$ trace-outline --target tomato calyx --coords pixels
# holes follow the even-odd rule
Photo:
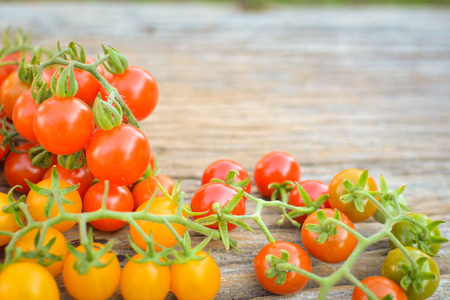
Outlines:
[[[347,191],[349,193],[341,196],[340,201],[346,204],[352,202],[353,202],[356,208],[360,212],[364,212],[364,201],[366,201],[372,197],[379,197],[382,193],[378,191],[365,191],[364,188],[366,187],[369,177],[368,170],[364,170],[361,174],[356,185],[352,183],[347,179],[344,180],[342,184]]]
[[[402,194],[407,186],[403,185],[398,188],[394,190],[390,190],[383,175],[381,175],[379,180],[380,184],[380,190],[382,193],[379,199],[380,204],[394,217],[402,214],[406,211],[410,211],[409,207],[406,206],[406,201]],[[381,210],[377,209],[374,215],[374,219],[380,223],[385,224],[386,217]]]
[[[53,254],[49,252],[56,241],[56,237],[54,237],[46,244],[44,244],[44,239],[42,238],[46,235],[41,232],[45,229],[39,228],[35,236],[34,241],[35,251],[22,251],[16,255],[14,259],[18,259],[22,257],[29,259],[36,259],[39,264],[45,267],[50,265],[57,261],[63,261],[63,256]]]
[[[81,150],[69,155],[59,155],[57,156],[57,160],[58,164],[68,170],[79,169],[83,167],[86,163],[86,159],[83,150]]]
[[[319,234],[318,238],[316,240],[318,244],[322,244],[327,241],[328,237],[337,235],[338,233],[337,227],[333,224],[330,224],[326,223],[327,217],[323,210],[319,210],[317,213],[317,218],[319,222],[319,224],[306,224],[306,230]],[[340,214],[338,210],[335,210],[335,215],[334,213],[333,219],[340,221],[341,219]]]
[[[107,131],[112,129],[118,126],[122,123],[123,115],[123,111],[121,106],[115,98],[118,92],[114,91],[108,96],[108,98],[106,101],[102,100],[100,93],[97,97],[94,102],[93,108],[94,120],[97,126],[103,130]]]
[[[409,287],[411,285],[418,294],[424,291],[423,282],[428,280],[432,280],[432,281],[437,279],[437,275],[435,273],[421,270],[429,258],[427,257],[421,257],[415,261],[415,265],[411,266],[402,262],[400,262],[397,266],[398,269],[405,274],[400,282],[400,286],[406,291]]]
[[[1,149],[3,150],[9,147],[13,152],[17,152],[11,144],[14,137],[15,137],[20,134],[14,129],[14,125],[7,121],[7,117],[6,116],[0,119],[0,134],[3,138],[0,144]],[[0,107],[0,111],[2,110],[3,106],[2,104]]]
[[[166,248],[161,245],[157,245],[163,250],[156,252],[155,249],[155,243],[152,236],[152,231],[150,231],[149,235],[144,237],[144,241],[146,242],[147,246],[146,250],[142,250],[132,239],[130,235],[128,238],[130,245],[136,253],[140,255],[140,259],[135,259],[127,254],[125,255],[127,259],[132,261],[136,263],[143,264],[151,262],[160,266],[168,266],[173,263],[173,259],[169,258],[169,255],[172,254],[174,247],[177,247],[178,245],[170,248]]]
[[[109,73],[114,74],[119,74],[123,73],[127,69],[129,65],[128,61],[124,55],[119,51],[110,45],[107,49],[103,44],[102,46],[103,50],[105,54],[105,55],[109,55],[109,56],[108,60],[104,63],[105,68]]]
[[[31,85],[30,92],[37,105],[39,105],[49,98],[53,95],[50,87],[43,81],[42,76],[38,74],[33,81]]]
[[[35,167],[39,167],[43,169],[48,169],[52,164],[52,158],[53,154],[41,146],[36,146],[32,148],[31,148],[28,153],[31,160],[31,164]]]
[[[29,86],[31,85],[37,73],[36,66],[25,61],[24,57],[19,65],[17,77],[24,83]]]
[[[270,254],[266,256],[266,263],[270,265],[270,269],[269,267],[265,272],[265,276],[270,279],[273,278],[277,278],[273,281],[280,286],[286,282],[286,274],[292,271],[288,269],[285,268],[286,264],[289,264],[289,256],[290,258],[288,251],[284,250],[281,250],[281,254],[280,258],[278,258],[274,255]]]
[[[25,225],[23,221],[24,214],[23,210],[23,206],[27,207],[26,206],[25,201],[26,203],[26,195],[22,195],[18,200],[15,200],[13,196],[14,190],[21,186],[17,185],[10,189],[7,195],[8,200],[9,204],[3,206],[2,211],[6,213],[10,213],[14,214],[15,221],[19,227],[23,228]]]
[[[68,98],[73,97],[77,94],[78,90],[78,84],[75,78],[74,69],[74,62],[70,62],[67,67],[59,67],[53,75],[50,83],[50,87],[52,94],[58,98]]]

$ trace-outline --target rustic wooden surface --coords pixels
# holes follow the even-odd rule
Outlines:
[[[158,157],[163,173],[177,179],[182,177],[188,201],[198,187],[203,169],[214,160],[228,158],[238,161],[251,173],[259,157],[270,151],[281,150],[294,154],[302,166],[302,180],[315,179],[329,182],[334,174],[345,168],[367,168],[376,179],[382,172],[392,187],[407,184],[405,195],[412,210],[429,214],[432,218],[450,221],[450,83],[450,10],[445,8],[346,7],[342,8],[274,8],[258,13],[246,13],[231,5],[180,4],[70,3],[0,3],[0,29],[10,25],[32,28],[35,42],[47,46],[54,46],[58,40],[64,45],[73,40],[85,45],[89,54],[94,56],[101,51],[101,43],[114,46],[126,54],[131,63],[147,68],[158,80],[160,91],[160,102],[154,114],[141,125]],[[259,286],[253,274],[252,259],[266,242],[261,230],[251,234],[237,229],[231,236],[239,241],[243,254],[227,253],[217,240],[208,246],[221,269],[222,283],[217,299],[278,299]],[[369,247],[352,269],[358,278],[380,274],[381,264],[389,249],[388,241],[384,241]],[[264,217],[276,239],[301,243],[299,231],[287,224],[280,227],[275,224],[280,212],[268,209]],[[436,259],[443,275],[440,289],[432,299],[448,299],[450,280],[450,245],[445,245]],[[124,254],[133,254],[125,239],[126,228],[114,234],[97,233],[96,240],[105,242],[112,238],[116,239],[115,249],[124,265]],[[346,280],[330,293],[330,299],[350,299],[352,288]],[[285,298],[290,299],[315,299],[317,284],[309,282],[305,291]],[[313,271],[324,276],[340,266],[328,265],[313,259]],[[381,227],[371,220],[356,225],[365,236],[375,232]],[[75,228],[66,234],[70,242],[77,243],[77,233]],[[70,299],[63,287],[61,275],[58,279],[63,299]],[[450,237],[449,225],[445,224],[440,228],[446,238]],[[6,190],[6,182],[1,178],[2,191]],[[117,292],[113,299],[122,298]]]

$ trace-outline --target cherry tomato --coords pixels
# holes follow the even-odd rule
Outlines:
[[[2,210],[4,206],[8,205],[9,203],[7,196],[8,195],[4,193],[0,193],[0,231],[4,231],[15,232],[19,230],[20,228],[17,224],[15,220],[14,214],[10,213],[6,213]],[[11,239],[9,236],[5,235],[0,235],[0,246],[2,246],[8,244]]]
[[[341,227],[337,226],[337,235],[329,235],[326,241],[320,244],[317,241],[319,234],[306,229],[307,224],[320,224],[317,216],[318,210],[307,217],[301,229],[301,237],[303,245],[308,252],[314,257],[324,262],[331,263],[337,263],[345,261],[350,255],[352,253],[358,242],[357,238]],[[340,221],[351,228],[355,229],[354,225],[348,217],[343,213],[339,211],[340,217]],[[335,209],[323,209],[323,211],[328,218],[332,218],[335,214]]]
[[[51,97],[42,103],[36,110],[33,123],[33,128],[37,139],[42,146],[50,152],[55,154],[66,155],[74,153],[84,148],[93,134],[94,128],[94,118],[92,112],[87,104],[76,98],[63,98]]]
[[[30,59],[30,55],[27,53],[24,55],[22,51],[16,51],[16,52],[8,54],[0,60],[0,63],[16,61],[19,62],[25,57],[28,62]],[[8,76],[9,75],[14,72],[17,72],[18,68],[18,64],[9,64],[11,65],[0,66],[0,87],[2,83]]]
[[[35,221],[44,221],[48,219],[45,215],[45,208],[48,197],[39,194],[31,190],[28,194],[26,200],[28,207],[29,212]],[[64,196],[67,199],[74,203],[68,204],[62,203],[65,210],[70,213],[81,213],[82,209],[82,201],[79,194],[76,190]],[[52,227],[62,232],[66,231],[73,227],[77,223],[74,221],[64,221]],[[37,183],[38,186],[42,188],[47,188],[47,189],[51,187],[51,179],[46,179]],[[50,213],[50,218],[53,218],[57,216],[59,212],[59,209],[55,201],[53,208]],[[66,188],[72,185],[63,180],[59,180],[59,184],[60,188]]]
[[[368,277],[361,281],[362,284],[364,284],[380,299],[389,294],[393,296],[392,300],[408,300],[407,296],[401,287],[391,280],[387,278],[380,276],[374,276],[372,277]],[[368,298],[360,288],[356,287],[355,288],[352,295],[352,300],[368,300]]]
[[[90,72],[75,68],[74,70],[75,78],[78,84],[78,91],[75,97],[82,100],[88,104],[92,104],[100,91],[101,85],[99,82]],[[92,64],[96,60],[90,57],[86,57],[85,64]],[[97,69],[103,77],[105,72],[103,67],[100,65]]]
[[[224,183],[218,182],[211,182],[200,187],[195,193],[192,198],[191,203],[191,208],[193,212],[206,212],[208,213],[198,216],[193,216],[194,219],[202,218],[216,213],[212,210],[212,205],[215,203],[219,203],[222,208],[235,196],[238,195],[236,189]],[[233,215],[245,215],[245,202],[242,198],[230,214]],[[228,231],[234,230],[237,226],[233,224],[227,223]],[[214,229],[219,229],[218,223],[213,223],[215,224],[205,226]]]
[[[221,277],[220,270],[216,262],[211,256],[200,250],[196,255],[205,258],[201,260],[190,260],[183,264],[173,264],[171,268],[171,286],[170,290],[174,293],[178,300],[191,300],[201,299],[203,300],[214,299],[220,289]]]
[[[86,192],[91,186],[92,183],[95,178],[91,173],[86,163],[82,168],[69,170],[65,168],[58,164],[56,164],[56,169],[58,173],[58,178],[64,180],[73,185],[80,184],[79,188],[77,190],[81,197],[83,198]],[[52,168],[49,168],[44,175],[42,179],[50,179],[51,177]]]
[[[152,235],[154,242],[167,248],[174,246],[177,242],[176,238],[168,228],[163,223],[157,223],[141,220],[137,220],[136,222],[141,229],[148,235],[152,232]],[[165,197],[155,197],[147,210],[148,214],[163,216],[167,216],[174,215],[177,210],[177,205],[175,204],[169,199]],[[133,241],[141,248],[145,250],[148,247],[143,238],[134,226],[130,226],[130,234]],[[183,236],[187,228],[179,224],[171,224],[179,235]],[[145,201],[135,212],[143,211],[149,201]],[[155,245],[156,252],[162,249],[157,245]]]
[[[129,259],[122,271],[120,282],[120,291],[125,300],[161,300],[165,299],[169,292],[170,287],[171,275],[169,266],[160,266],[152,262],[142,263],[137,263]],[[132,257],[134,260],[138,260],[142,258],[142,256],[138,254]]]
[[[4,172],[5,178],[9,185],[12,187],[16,185],[20,185],[21,187],[14,190],[20,193],[24,194],[28,193],[30,189],[28,185],[25,181],[27,178],[30,182],[35,183],[41,181],[46,171],[46,170],[39,167],[34,167],[31,162],[28,152],[30,149],[36,146],[35,144],[26,143],[14,148],[18,151],[24,153],[16,153],[12,152],[7,156],[4,167]]]
[[[308,282],[309,278],[293,271],[286,273],[286,281],[280,285],[275,282],[276,278],[268,278],[265,274],[267,269],[271,268],[271,265],[266,262],[266,255],[274,255],[279,259],[281,256],[283,250],[287,251],[289,255],[288,263],[292,264],[301,269],[311,272],[312,268],[311,262],[309,257],[303,249],[297,245],[286,241],[277,241],[277,242],[266,245],[259,251],[253,262],[255,271],[255,274],[258,281],[265,289],[272,293],[280,295],[286,295],[294,293],[304,288]]]
[[[418,227],[408,222],[404,221],[395,224],[391,229],[391,231],[394,235],[403,245],[412,247],[420,249],[419,245],[420,237],[422,230]],[[421,224],[426,226],[433,222],[433,220],[427,216],[423,214],[419,213],[410,213],[406,215]],[[442,244],[428,244],[430,253],[436,256]],[[438,227],[436,227],[428,233],[430,237],[441,237],[441,233]],[[396,248],[394,244],[390,241],[390,245],[392,249]]]
[[[285,181],[299,181],[301,174],[300,166],[294,157],[286,152],[276,151],[267,154],[260,159],[257,163],[254,172],[254,181],[261,194],[266,197],[270,197],[275,189],[269,189],[268,186],[272,183],[282,183]]]
[[[239,174],[235,176],[234,182],[238,182],[246,179],[249,177],[248,173],[243,166],[236,162],[228,159],[221,159],[223,160],[218,160],[214,162],[207,166],[202,175],[201,184],[204,185],[210,182],[212,178],[220,179],[225,181],[228,174],[231,170],[236,170]],[[244,189],[247,193],[251,193],[251,182],[250,180]]]
[[[61,272],[63,268],[65,259],[66,259],[69,253],[66,244],[66,239],[63,234],[59,230],[49,227],[44,238],[44,246],[48,244],[55,237],[55,241],[50,250],[51,254],[61,257],[62,261],[56,261],[51,264],[47,266],[44,266],[52,275],[54,277],[58,276]],[[35,238],[38,232],[38,229],[33,229],[27,233],[23,236],[19,238],[15,244],[15,248],[21,248],[23,252],[27,252],[36,251],[35,242]],[[27,261],[31,262],[38,263],[37,259],[30,259],[22,257],[19,261]],[[44,262],[48,263],[50,262],[47,258]]]
[[[113,252],[108,252],[100,257],[99,261],[104,264],[110,262],[107,266],[101,268],[99,267],[92,266],[86,274],[80,275],[73,267],[77,257],[70,253],[66,260],[63,270],[63,279],[65,287],[71,296],[79,300],[98,300],[107,299],[113,295],[119,285],[121,272],[121,268],[118,260],[116,256]],[[94,251],[98,251],[105,246],[94,242]],[[85,252],[85,247],[81,245],[76,248],[77,251]]]
[[[39,143],[34,133],[33,122],[34,116],[38,106],[34,99],[33,99],[30,91],[26,89],[19,97],[13,107],[12,118],[13,123],[18,133],[24,138],[28,141],[34,143]]]
[[[164,194],[159,188],[158,181],[164,189],[168,194],[172,193],[175,183],[173,179],[166,175],[159,174],[150,177],[137,183],[134,187],[132,191],[133,198],[134,202],[134,209],[136,209],[143,203],[149,200],[153,195],[153,194],[158,187],[158,191],[155,196],[158,197],[163,197]]]
[[[341,211],[349,217],[352,222],[360,222],[365,220],[369,218],[374,214],[377,209],[376,205],[369,200],[365,200],[363,205],[364,209],[361,213],[355,206],[353,201],[348,203],[343,203],[340,199],[342,196],[348,194],[348,191],[344,188],[343,183],[345,179],[349,180],[353,185],[356,185],[360,176],[363,171],[358,169],[348,169],[340,172],[334,176],[329,185],[329,198],[328,200],[331,206]],[[368,181],[364,189],[366,191],[378,191],[378,189],[375,181],[370,175]]]
[[[327,184],[317,180],[307,180],[299,183],[305,190],[310,197],[313,202],[318,198],[324,194],[328,194],[328,186]],[[289,196],[289,201],[288,203],[294,206],[301,207],[305,206],[304,202],[298,190],[294,187]],[[294,219],[301,224],[303,224],[307,216],[308,215],[304,215],[294,218]],[[327,200],[320,208],[331,208]]]
[[[114,87],[116,88],[124,101],[134,116],[138,121],[146,118],[153,112],[156,107],[158,100],[158,89],[157,84],[153,76],[146,70],[137,66],[131,66],[121,74],[110,74],[106,76],[106,80]],[[103,87],[100,91],[103,99],[107,99],[108,94]]]
[[[5,267],[0,274],[0,299],[17,300],[29,299],[42,300],[60,300],[59,290],[56,282],[52,275],[41,265],[31,262],[17,262]]]
[[[429,298],[438,288],[440,280],[440,271],[435,261],[427,254],[415,248],[407,246],[405,247],[407,251],[412,257],[416,261],[421,258],[426,258],[425,262],[422,266],[420,270],[424,272],[430,272],[435,274],[436,276],[435,280],[429,279],[422,279],[418,277],[423,287],[423,291],[416,291],[411,283],[405,291],[408,299],[413,300],[420,300]],[[382,268],[381,275],[390,279],[399,285],[405,274],[398,266],[401,263],[411,266],[410,262],[399,248],[389,251],[389,252],[383,263]]]
[[[129,212],[133,211],[133,200],[132,195],[128,188],[124,186],[111,185],[109,185],[108,195],[106,199],[106,207],[108,210],[115,211]],[[93,212],[101,209],[105,188],[104,182],[99,182],[90,187],[83,198],[83,212]],[[112,219],[102,219],[89,222],[93,227],[102,231],[115,231],[126,225],[126,222]]]
[[[15,103],[21,94],[25,91],[29,89],[29,86],[20,80],[17,72],[13,72],[5,79],[0,87],[0,105],[4,105],[2,109],[9,119],[12,119],[12,115],[13,107]]]
[[[101,181],[109,180],[111,184],[120,185],[126,185],[131,184],[138,180],[145,172],[150,162],[150,146],[145,134],[134,126],[123,124],[108,131],[98,130],[94,133],[86,149],[86,160],[89,168],[94,176]]]

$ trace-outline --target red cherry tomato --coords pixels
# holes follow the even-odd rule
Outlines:
[[[164,194],[159,188],[158,181],[164,189],[168,194],[172,193],[175,183],[173,179],[166,175],[159,174],[150,177],[137,183],[134,187],[132,191],[133,198],[134,204],[134,209],[136,209],[145,202],[149,200],[153,195],[156,189],[159,189],[157,193],[156,193],[155,197],[163,197]]]
[[[15,127],[18,133],[24,138],[30,142],[35,143],[39,143],[34,133],[33,125],[33,121],[35,113],[38,107],[29,90],[27,90],[21,94],[14,105],[13,109],[12,120]]]
[[[206,212],[208,213],[199,216],[195,216],[192,218],[196,219],[204,217],[211,215],[216,213],[212,210],[212,205],[217,202],[223,208],[235,195],[236,197],[237,192],[234,188],[226,184],[219,182],[211,182],[200,187],[193,196],[191,202],[191,207],[192,211],[197,212]],[[235,208],[231,212],[230,214],[235,215],[245,215],[245,202],[242,198]],[[237,226],[233,224],[228,223],[227,225],[228,231],[234,230]],[[205,226],[214,229],[218,229],[218,223],[214,223],[215,224]]]
[[[299,183],[305,190],[310,197],[313,202],[318,198],[324,194],[328,193],[328,186],[327,184],[317,180],[307,180]],[[299,207],[304,207],[305,205],[303,200],[298,190],[294,187],[290,194],[289,199],[289,204]],[[303,224],[307,216],[308,215],[304,215],[294,218],[294,219],[301,224]],[[327,201],[319,208],[330,208],[328,201]]]
[[[267,154],[260,159],[256,165],[254,172],[254,181],[261,194],[266,197],[270,197],[275,189],[268,189],[269,184],[274,183],[281,183],[285,181],[299,181],[301,174],[300,166],[294,157],[286,152],[276,151]]]
[[[92,112],[86,103],[76,98],[62,98],[52,97],[42,103],[36,110],[33,123],[34,132],[39,143],[46,149],[52,153],[57,154],[66,155],[74,153],[84,148],[91,137],[94,130],[94,118]]]
[[[11,73],[18,71],[18,65],[16,64],[9,64],[11,65],[0,66],[0,87],[2,83]],[[5,62],[10,62],[14,61],[21,62],[24,56],[22,52],[23,51],[16,51],[18,52],[11,53],[2,58],[0,62],[2,63]],[[30,60],[30,56],[27,52],[25,55],[26,60],[28,61]]]
[[[56,171],[57,169],[59,179],[66,181],[73,185],[78,184],[80,185],[77,191],[83,199],[86,192],[90,187],[92,183],[95,178],[91,173],[87,165],[86,164],[82,167],[78,169],[68,170],[60,165],[56,163]],[[50,179],[51,177],[52,168],[49,168],[44,175],[43,179]]]
[[[86,148],[86,160],[89,168],[94,176],[101,181],[109,180],[113,184],[122,186],[134,183],[144,174],[150,162],[150,145],[144,133],[135,127],[127,124],[123,124],[108,131],[98,130],[94,133]]]
[[[406,300],[408,299],[405,293],[401,287],[391,280],[387,278],[380,276],[375,276],[369,277],[361,281],[362,284],[364,284],[380,299],[389,294],[393,296],[392,300]],[[368,300],[368,298],[360,288],[356,287],[355,288],[352,295],[352,300]]]
[[[331,234],[324,243],[320,244],[317,241],[319,234],[306,229],[307,224],[319,224],[317,216],[318,210],[307,217],[301,229],[301,236],[303,245],[308,252],[314,257],[324,262],[331,263],[338,263],[347,259],[353,251],[357,244],[358,240],[350,233],[341,227],[337,226],[337,234],[333,236]],[[339,212],[341,220],[340,221],[353,229],[355,229],[354,225],[346,215],[341,212]],[[335,209],[323,209],[323,211],[328,218],[332,218],[335,213]]]
[[[108,195],[106,201],[106,208],[112,211],[129,212],[133,211],[133,198],[128,188],[124,186],[109,185]],[[101,209],[105,188],[104,182],[99,182],[90,187],[83,198],[83,212],[92,212]],[[102,219],[90,222],[92,226],[102,231],[115,231],[126,225],[126,222],[112,219]]]
[[[7,157],[4,167],[4,172],[6,180],[11,187],[16,185],[20,185],[22,187],[16,189],[17,192],[24,194],[28,193],[31,190],[25,180],[26,179],[33,183],[37,183],[42,180],[46,170],[39,167],[35,167],[31,164],[31,160],[29,156],[28,151],[37,145],[30,143],[25,143],[15,148],[15,150],[19,151],[24,153],[17,153],[11,152]]]
[[[238,171],[239,174],[235,176],[234,182],[238,182],[246,179],[249,177],[248,173],[243,166],[236,162],[228,159],[221,159],[223,160],[218,160],[214,162],[207,166],[202,175],[201,184],[204,185],[210,182],[212,178],[218,179],[225,180],[229,172],[234,169],[234,170]],[[251,183],[250,180],[244,189],[247,193],[251,193]]]
[[[275,282],[276,278],[267,278],[264,272],[271,267],[266,261],[266,255],[274,255],[279,259],[281,256],[283,250],[287,251],[289,255],[288,263],[295,265],[297,267],[310,272],[312,268],[310,259],[306,252],[299,246],[289,242],[283,241],[276,241],[278,242],[268,244],[262,248],[254,259],[255,275],[260,284],[267,290],[272,293],[280,295],[286,295],[294,293],[304,288],[310,279],[293,271],[286,273],[286,281],[280,285]]]
[[[12,119],[12,113],[14,105],[17,100],[21,94],[29,88],[29,86],[20,80],[17,72],[13,72],[5,79],[0,87],[0,105],[3,105],[2,111],[6,114],[9,119]]]
[[[158,88],[155,80],[151,74],[143,68],[135,66],[131,66],[121,74],[109,74],[106,78],[109,83],[116,88],[124,101],[138,121],[147,117],[155,110],[158,100]],[[100,90],[103,99],[107,99],[108,95],[104,88]]]
[[[92,104],[100,91],[101,85],[98,81],[90,72],[75,68],[74,70],[75,78],[78,84],[78,91],[75,97],[80,99],[88,104]],[[90,57],[86,57],[86,64],[92,64],[96,60]],[[100,65],[97,69],[103,77],[105,72],[103,67]]]

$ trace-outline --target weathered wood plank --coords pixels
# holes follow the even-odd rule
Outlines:
[[[259,157],[271,150],[284,150],[296,156],[302,166],[302,179],[317,179],[328,183],[334,174],[345,168],[368,168],[376,179],[382,172],[392,187],[408,184],[405,195],[412,209],[450,222],[450,84],[450,38],[450,9],[377,7],[339,8],[276,8],[257,14],[242,12],[231,6],[197,4],[187,5],[109,3],[83,3],[82,7],[75,3],[0,3],[0,29],[10,25],[32,27],[36,42],[48,46],[73,40],[85,45],[88,53],[95,56],[101,50],[100,43],[114,45],[128,57],[131,63],[147,68],[158,80],[160,91],[160,102],[154,114],[141,124],[164,173],[177,179],[181,177],[188,202],[199,185],[203,168],[216,159],[229,158],[240,162],[251,173]],[[252,260],[266,242],[261,230],[252,235],[237,229],[231,236],[239,241],[243,254],[227,254],[219,242],[212,242],[208,247],[221,268],[222,285],[217,299],[278,299],[260,287],[254,278]],[[379,274],[382,262],[389,249],[388,243],[384,241],[370,246],[352,270],[358,278]],[[279,212],[268,208],[264,216],[274,237],[301,244],[299,231],[286,223],[280,227],[275,225]],[[445,245],[437,259],[443,278],[439,291],[433,299],[448,299],[450,245]],[[125,254],[133,254],[125,239],[129,229],[125,228],[113,234],[96,232],[96,240],[105,241],[116,238],[115,248],[123,266]],[[345,280],[329,294],[336,299],[348,299],[352,289]],[[306,290],[287,299],[315,299],[318,285],[310,281]],[[313,271],[324,276],[340,266],[329,265],[313,260]],[[368,221],[356,226],[366,236],[381,228],[376,222]],[[72,243],[77,243],[78,235],[75,228],[65,234]],[[61,275],[58,279],[63,299],[70,299],[63,287]],[[442,225],[443,236],[450,237],[449,225]],[[1,190],[6,191],[6,182],[0,177]],[[201,237],[196,235],[193,241],[198,242]],[[117,292],[113,299],[121,299]]]

